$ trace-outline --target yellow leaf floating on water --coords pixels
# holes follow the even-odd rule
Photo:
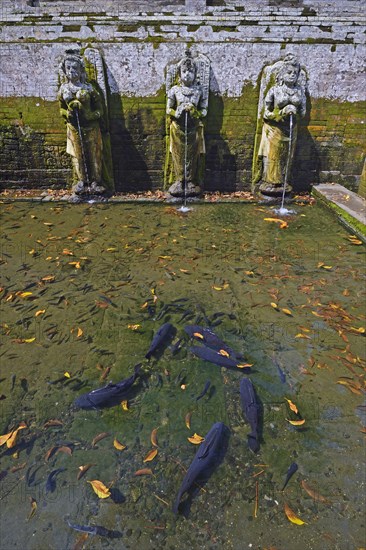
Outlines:
[[[322,262],[319,262],[317,266],[319,268],[321,268],[326,270],[330,270],[334,267],[332,266],[326,265]]]
[[[134,331],[138,330],[141,326],[140,324],[128,324],[127,328]]]
[[[94,491],[97,495],[99,498],[103,499],[108,498],[111,494],[110,490],[100,481],[98,480],[92,480],[94,481],[89,481],[86,483],[90,483]]]
[[[281,230],[288,227],[288,223],[285,221],[281,219],[277,218],[264,218],[264,221],[273,222],[278,223]]]
[[[149,462],[153,460],[156,456],[158,454],[158,450],[156,449],[152,449],[152,450],[148,452],[148,453],[144,459],[143,462]]]
[[[272,302],[270,303],[271,307],[272,307],[278,311],[279,311],[279,307],[278,306],[275,302]]]
[[[47,311],[44,309],[43,310],[39,310],[35,313],[35,317],[39,317],[38,316],[43,314]]]
[[[191,427],[191,420],[192,412],[188,412],[185,417],[185,424],[188,429],[192,428]]]
[[[122,450],[126,449],[127,446],[122,444],[115,438],[113,442],[114,447],[118,450],[122,451]]]
[[[78,328],[77,331],[77,338],[81,337],[83,334],[83,330],[80,328]]]
[[[27,426],[23,421],[17,428],[8,433],[1,436],[0,437],[0,446],[4,445],[6,442],[6,444],[8,448],[12,448],[15,444],[17,434],[19,430],[27,428]]]
[[[228,352],[226,350],[222,349],[221,348],[218,352],[221,356],[228,357],[230,356]]]
[[[129,409],[128,402],[127,400],[123,400],[121,403],[121,406],[123,410],[128,411]]]
[[[22,298],[27,298],[33,295],[33,293],[31,292],[20,292],[18,295]]]
[[[297,414],[298,414],[299,411],[298,410],[296,405],[290,400],[286,398],[285,399],[288,403],[291,410]]]
[[[27,518],[27,521],[29,521],[35,514],[37,510],[37,504],[36,500],[32,497],[30,497],[31,509],[29,514]]]
[[[350,327],[349,331],[355,332],[361,334],[365,334],[366,332],[366,331],[365,327],[357,327],[359,328],[354,327]]]
[[[55,280],[55,276],[49,275],[47,276],[45,276],[40,279],[44,282],[51,282]]]
[[[189,437],[187,438],[190,443],[197,445],[201,444],[204,440],[204,438],[196,433],[193,433],[195,434],[191,437]]]
[[[203,340],[204,338],[204,337],[201,333],[197,332],[194,332],[193,335],[195,337]]]
[[[15,446],[16,442],[17,435],[19,430],[26,428],[27,428],[26,424],[23,422],[11,435],[6,441],[6,444],[8,448],[11,448]]]
[[[35,341],[36,339],[34,336],[33,338],[25,339],[22,341],[25,343],[31,343]]]
[[[237,364],[236,367],[241,369],[244,368],[249,368],[253,366],[253,364],[245,363],[247,364]]]
[[[150,438],[151,440],[151,444],[156,447],[158,447],[157,434],[158,428],[156,428],[152,430]]]
[[[312,339],[309,336],[302,333],[299,333],[295,335],[295,338],[304,339]]]
[[[305,423],[305,419],[298,420],[294,420],[286,419],[290,424],[296,426],[300,426],[304,424]]]
[[[282,308],[281,311],[286,314],[286,315],[291,316],[293,315],[291,311],[291,310],[284,308]]]
[[[65,373],[64,371],[64,376],[67,378],[71,378],[71,374],[70,373],[66,371]]]
[[[307,524],[297,516],[296,515],[289,506],[285,503],[284,506],[284,510],[287,517],[291,522],[297,525],[302,525]]]

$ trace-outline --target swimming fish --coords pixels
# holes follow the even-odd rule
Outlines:
[[[286,477],[285,482],[281,490],[284,491],[284,490],[287,485],[289,481],[293,475],[298,469],[298,465],[294,462],[289,466]]]
[[[240,383],[240,392],[242,409],[245,417],[250,426],[251,430],[250,434],[247,435],[249,448],[255,453],[259,452],[258,430],[258,405],[255,390],[251,381],[247,378],[243,378]]]
[[[173,334],[174,328],[171,323],[164,323],[158,330],[155,334],[152,341],[149,349],[145,356],[149,360],[152,355],[164,342],[167,339]]]
[[[238,360],[230,357],[225,356],[211,349],[204,346],[194,346],[189,348],[192,353],[198,357],[205,360],[226,368],[234,368],[238,367]]]
[[[200,445],[198,450],[186,473],[173,506],[173,513],[178,514],[181,499],[184,494],[198,488],[197,483],[202,483],[206,481],[222,457],[225,440],[229,431],[227,427],[221,422],[216,422],[211,428],[205,437],[204,441]]]
[[[209,380],[207,380],[204,387],[203,391],[197,396],[196,401],[196,402],[202,398],[207,392],[211,384],[211,381]]]
[[[184,328],[185,332],[192,338],[194,338],[200,341],[210,348],[217,351],[222,350],[226,352],[232,357],[239,360],[243,359],[242,354],[236,352],[226,344],[213,332],[209,329],[201,326],[195,325],[186,325]]]
[[[119,404],[131,388],[138,376],[140,376],[140,370],[141,364],[137,364],[134,369],[134,373],[131,377],[127,378],[116,384],[109,382],[106,386],[102,387],[80,396],[75,400],[74,404],[77,408],[86,409],[91,409],[109,407]]]
[[[66,468],[60,468],[53,470],[49,475],[46,482],[46,488],[45,490],[46,494],[50,492],[53,493],[56,488],[56,483],[55,479],[58,474],[66,470],[64,469]]]
[[[75,529],[73,530],[79,531],[93,535],[98,535],[103,537],[114,538],[118,538],[122,537],[122,533],[118,531],[110,530],[105,528],[101,526],[85,526],[77,524],[72,522],[67,518],[66,521],[70,528]]]

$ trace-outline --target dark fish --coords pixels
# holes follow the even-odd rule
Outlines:
[[[235,360],[229,357],[224,356],[211,349],[204,346],[194,346],[189,348],[192,353],[200,358],[226,368],[236,368],[238,365],[238,360]]]
[[[181,349],[181,344],[182,346],[183,339],[178,339],[175,343],[170,346],[170,350],[173,356],[174,355]]]
[[[145,356],[148,360],[156,350],[161,347],[165,340],[169,338],[172,334],[174,329],[173,325],[169,323],[164,323],[158,330],[155,334],[152,341],[149,349]]]
[[[33,472],[32,471],[33,466],[37,465],[34,463],[27,469],[25,478],[27,486],[30,487],[38,485],[39,482],[36,483],[35,480],[36,474],[42,467],[41,465],[35,468]]]
[[[259,451],[258,430],[258,405],[255,390],[251,381],[247,378],[243,378],[240,383],[240,392],[242,409],[245,417],[251,428],[251,433],[247,435],[249,448],[255,453]]]
[[[203,390],[196,399],[196,402],[202,398],[207,392],[211,384],[211,382],[212,381],[208,380],[206,382]]]
[[[222,422],[218,422],[213,425],[200,446],[195,456],[186,473],[173,506],[173,512],[177,514],[181,499],[184,494],[196,488],[197,483],[206,481],[213,469],[221,459],[224,451],[224,445],[226,437],[228,433],[228,428]]]
[[[98,535],[103,537],[114,538],[118,538],[122,537],[122,533],[118,531],[110,530],[105,528],[101,526],[87,526],[79,525],[70,521],[69,519],[65,519],[69,527],[75,530],[87,533],[91,535]]]
[[[204,343],[208,347],[212,349],[217,351],[222,350],[226,351],[229,355],[240,360],[244,357],[239,353],[236,352],[226,344],[213,332],[209,329],[196,325],[186,325],[184,328],[185,332],[192,338],[194,338]]]
[[[286,383],[286,376],[285,372],[281,369],[277,361],[273,355],[272,357],[273,363],[276,365],[280,379],[282,383]]]
[[[116,384],[110,383],[103,387],[82,395],[77,398],[74,403],[75,406],[82,409],[89,409],[109,407],[119,404],[121,400],[125,397],[135,381],[140,374],[141,363],[134,367],[136,368],[134,374],[130,377]]]
[[[58,474],[66,470],[64,469],[66,468],[60,468],[53,470],[49,475],[46,482],[46,488],[45,490],[46,494],[50,492],[53,493],[56,488],[56,481],[55,479]]]
[[[282,490],[283,492],[289,481],[293,475],[298,469],[298,465],[294,462],[293,462],[288,469],[284,485],[283,484]]]

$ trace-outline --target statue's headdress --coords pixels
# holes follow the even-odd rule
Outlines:
[[[188,69],[193,70],[195,74],[197,70],[197,69],[196,65],[192,57],[192,55],[191,51],[187,49],[185,52],[185,55],[181,61],[179,62],[178,66],[179,74],[182,68],[182,67],[186,67]]]

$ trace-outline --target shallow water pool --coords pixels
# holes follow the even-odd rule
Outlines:
[[[19,431],[13,447],[1,446],[1,550],[16,548],[35,550],[87,548],[170,549],[354,549],[364,546],[364,419],[365,331],[365,249],[320,206],[295,206],[296,213],[286,218],[287,225],[264,218],[279,218],[269,207],[225,203],[195,206],[186,214],[166,205],[3,203],[2,207],[1,362],[1,434],[8,434],[24,421],[27,427]],[[202,436],[219,420],[231,430],[225,457],[182,515],[174,516],[172,506],[186,471],[198,448],[186,439],[196,433]],[[189,323],[211,328],[224,342],[243,355],[246,368],[226,369],[194,357],[183,327]],[[87,411],[77,410],[72,403],[81,394],[128,377],[141,361],[142,373],[123,407]],[[260,405],[260,450],[255,456],[247,447],[249,428],[241,411],[239,385],[242,376],[249,376],[255,387]],[[149,361],[144,358],[154,333],[165,321],[173,324],[177,332],[172,344],[182,337],[179,351],[165,345]],[[68,527],[67,519],[82,526],[102,526],[115,534],[117,538],[83,534]],[[112,494],[101,500],[87,481],[101,480]],[[281,492],[288,467],[295,461],[299,469]],[[59,469],[53,490],[46,491],[46,480],[52,471]],[[284,513],[286,504],[304,523],[291,523]],[[206,395],[196,402],[208,379],[212,383]],[[80,466],[92,464],[84,476],[77,480]],[[143,462],[153,447],[159,451],[152,461]],[[157,447],[152,446],[151,431],[157,429]],[[118,451],[113,443],[115,438],[127,448]],[[136,471],[149,467],[151,473],[135,475]],[[297,406],[299,413],[292,411],[286,398]],[[287,421],[301,419],[306,422],[296,426]],[[108,434],[93,444],[93,439],[100,433]],[[185,419],[191,413],[189,430]]]

